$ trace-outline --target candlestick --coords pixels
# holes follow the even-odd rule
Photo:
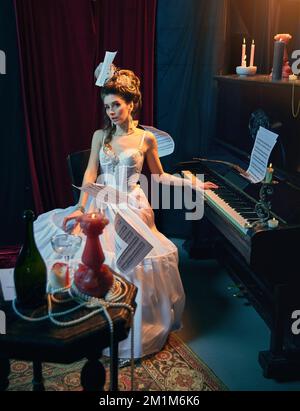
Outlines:
[[[276,41],[274,44],[274,50],[273,65],[272,76],[272,80],[281,80],[282,78],[283,57],[284,55],[285,44],[284,42],[280,40],[281,41]]]
[[[99,235],[101,235],[105,226],[108,224],[108,220],[102,215],[98,213],[94,213],[92,214],[85,214],[77,218],[84,233],[87,237],[85,247],[82,256],[82,262],[85,264],[79,264],[78,268],[74,275],[74,281],[75,285],[79,291],[90,296],[98,298],[104,297],[107,292],[111,287],[113,283],[113,275],[109,267],[103,263],[105,259],[99,239]]]
[[[242,67],[246,67],[247,66],[246,59],[247,55],[246,57],[246,42],[245,38],[243,38],[242,51],[241,65]]]
[[[274,169],[272,168],[272,164],[270,164],[266,171],[265,180],[266,183],[271,184],[272,182],[273,175]]]
[[[255,43],[253,39],[252,41],[251,48],[250,63],[250,67],[253,67],[254,66],[254,62],[255,48]]]
[[[268,221],[268,227],[272,229],[274,229],[278,227],[279,223],[280,222],[276,219],[274,218],[269,220]]]

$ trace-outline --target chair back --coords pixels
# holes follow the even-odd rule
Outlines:
[[[88,162],[90,154],[90,149],[85,150],[72,153],[67,156],[67,160],[68,168],[72,184],[77,186],[81,186],[83,178]],[[73,187],[72,189],[74,201],[78,202],[80,194],[79,190]]]

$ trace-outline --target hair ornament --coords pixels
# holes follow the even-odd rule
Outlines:
[[[113,77],[117,69],[116,68],[114,64],[112,64],[113,61],[117,52],[110,52],[106,51],[104,61],[99,64],[96,69],[94,73],[96,80],[96,85],[100,87],[102,87],[107,81]]]

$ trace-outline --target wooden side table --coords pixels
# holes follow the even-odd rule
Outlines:
[[[34,323],[20,319],[14,312],[10,303],[0,303],[0,309],[6,312],[6,335],[0,335],[0,390],[6,390],[9,384],[10,359],[33,361],[33,391],[45,391],[42,374],[42,362],[48,362],[69,364],[84,358],[88,359],[81,372],[81,382],[84,390],[93,391],[102,391],[105,383],[105,369],[99,360],[103,349],[110,346],[111,335],[109,325],[103,314],[98,314],[82,323],[66,327],[60,327],[55,325],[48,320]],[[111,363],[111,381],[110,388],[113,392],[118,390],[118,342],[127,338],[130,328],[130,311],[123,307],[107,309],[113,321],[114,330],[113,349]],[[122,302],[135,307],[135,300],[137,289],[134,285],[124,280],[128,287],[128,291]],[[75,315],[80,316],[84,313],[80,311]]]

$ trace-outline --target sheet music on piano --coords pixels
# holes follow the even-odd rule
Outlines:
[[[257,133],[253,149],[251,155],[250,163],[248,168],[246,172],[248,176],[241,174],[241,175],[249,180],[253,183],[258,183],[262,181],[265,177],[269,159],[272,150],[277,141],[278,135],[260,126],[260,127]]]

